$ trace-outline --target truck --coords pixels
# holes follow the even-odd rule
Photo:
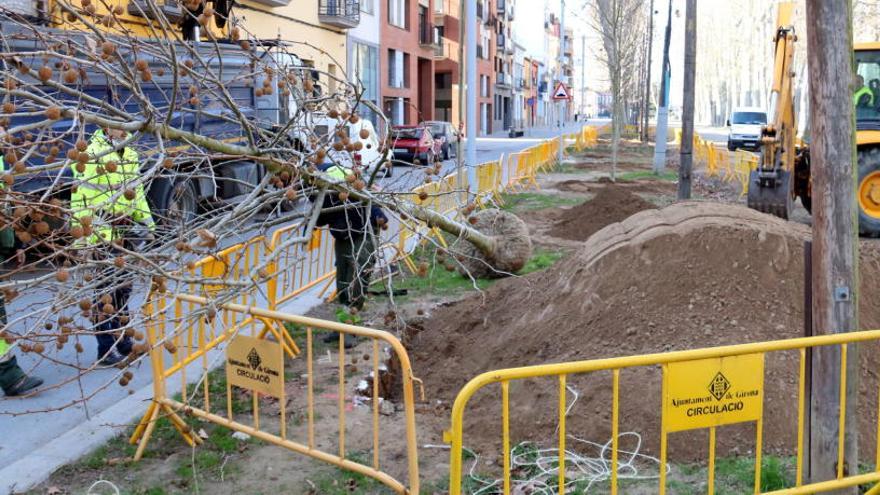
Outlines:
[[[794,199],[799,198],[807,211],[811,213],[812,187],[809,144],[799,142],[797,135],[797,121],[794,109],[793,79],[794,45],[797,40],[791,20],[794,3],[782,2],[779,6],[775,44],[775,63],[774,80],[771,94],[773,102],[772,119],[768,125],[762,127],[760,143],[760,158],[757,168],[750,173],[748,193],[748,206],[754,209],[788,219],[793,209]],[[853,48],[857,74],[874,96],[855,103],[858,178],[856,186],[859,231],[862,236],[880,237],[880,42],[854,44]]]
[[[767,113],[763,109],[756,107],[737,107],[732,111],[730,116],[726,123],[728,130],[728,150],[733,151],[740,149],[745,149],[754,151],[758,149],[759,145],[762,127],[767,124]]]
[[[300,77],[308,76],[316,81],[313,91],[320,92],[319,74],[307,66],[282,43],[276,40],[254,44],[260,48],[246,47],[226,37],[209,42],[199,42],[196,34],[177,41],[166,40],[180,59],[194,58],[192,53],[198,53],[212,71],[221,77],[224,88],[234,101],[235,110],[262,129],[277,130],[297,111],[294,99],[279,96],[280,91],[262,92],[260,77],[242,77],[257,72],[257,61],[272,60],[278,74],[296,73]],[[165,152],[175,154],[175,167],[148,181],[147,196],[154,216],[167,228],[190,224],[201,211],[232,203],[252,191],[268,172],[259,162],[240,159],[218,159],[204,164],[204,154],[188,153],[195,145],[191,143],[165,141]],[[167,123],[175,128],[225,142],[241,143],[245,141],[244,131],[230,104],[216,101],[201,101],[193,106],[185,92],[188,84],[175,86],[173,71],[167,70],[168,62],[150,54],[150,49],[137,52],[122,39],[118,44],[118,56],[126,64],[147,63],[153,77],[149,84],[141,84],[140,88],[155,110],[149,118],[168,119]],[[87,46],[86,36],[82,30],[58,28],[44,16],[32,19],[31,25],[38,25],[39,35],[31,26],[0,16],[0,38],[7,53],[25,53],[16,60],[2,58],[3,70],[12,72],[21,64],[31,67],[63,65],[63,60],[46,60],[36,53],[45,48],[44,39],[64,40],[72,46]],[[77,88],[79,92],[139,115],[143,115],[141,105],[129,87],[109,81],[107,75],[91,67],[81,67]],[[58,170],[44,170],[44,157],[32,155],[25,165],[38,171],[17,178],[13,189],[32,194],[51,189],[51,194],[63,200],[68,198],[72,173],[68,166]],[[48,130],[66,150],[81,136],[76,122],[64,117],[53,122]],[[141,153],[142,170],[151,169],[160,155],[156,136],[143,135],[138,137],[137,148],[155,150],[153,155]],[[66,94],[40,83],[34,70],[26,77],[55,101],[65,102],[73,107],[79,104],[74,93]],[[286,145],[302,151],[309,148],[308,135],[292,126]],[[43,115],[13,115],[6,126],[12,128],[41,120]],[[97,127],[86,124],[84,134],[87,138]],[[144,43],[156,43],[160,41],[146,39]]]

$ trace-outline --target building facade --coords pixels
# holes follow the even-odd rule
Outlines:
[[[347,70],[347,30],[359,26],[360,20],[359,0],[241,0],[236,2],[234,11],[237,20],[244,29],[260,40],[280,40],[294,43],[291,49],[306,64],[341,79]],[[335,84],[331,79],[319,82],[327,85],[332,91]]]
[[[439,42],[436,48],[435,80],[436,96],[434,104],[436,119],[448,121],[459,127],[463,119],[463,111],[459,95],[461,80],[460,64],[464,63],[460,43],[461,15],[460,2],[456,0],[434,0],[434,22],[437,27]],[[494,61],[496,49],[495,30],[489,15],[497,9],[495,0],[476,0],[478,21],[477,44],[477,105],[478,134],[485,135],[493,131],[493,124],[495,88],[495,74]]]
[[[438,37],[433,22],[434,0],[380,0],[380,32],[381,46],[379,51],[381,71],[380,76],[380,90],[383,111],[394,125],[410,125],[434,119],[435,83],[434,60]]]
[[[495,55],[493,60],[495,76],[495,92],[493,104],[494,111],[493,118],[493,129],[498,130],[509,130],[513,124],[514,114],[514,54],[515,50],[512,25],[514,13],[514,0],[494,0],[496,9],[488,15],[487,25],[494,27],[495,47]]]
[[[349,80],[358,85],[363,92],[362,98],[371,102],[378,108],[382,109],[382,103],[380,97],[380,77],[382,66],[380,62],[381,21],[380,3],[385,0],[360,0],[360,24],[348,31],[347,46],[347,73]],[[360,109],[360,114],[372,122],[378,130],[379,117],[377,113],[367,107]]]

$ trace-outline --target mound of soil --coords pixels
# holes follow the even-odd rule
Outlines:
[[[809,234],[808,228],[736,206],[707,203],[682,203],[660,210],[648,210],[599,231],[576,252],[546,271],[500,281],[483,294],[434,310],[420,332],[407,338],[416,372],[424,381],[429,400],[450,406],[459,390],[473,377],[494,369],[555,362],[563,362],[798,337],[803,335],[803,244]],[[766,355],[764,452],[792,452],[796,445],[798,352],[779,352]],[[512,381],[510,386],[512,443],[528,440],[551,444],[557,439],[558,385],[554,379]],[[643,434],[642,450],[656,454],[659,446],[661,374],[659,368],[633,368],[621,372],[620,432],[633,431]],[[568,434],[604,444],[611,437],[611,372],[568,376]],[[487,452],[500,453],[501,425],[500,386],[491,385],[476,393],[467,406],[465,444]],[[872,343],[859,348],[863,368],[860,412],[862,445],[873,445],[876,426],[878,348]],[[719,455],[748,454],[754,449],[754,423],[719,428]],[[704,431],[670,435],[671,460],[704,460],[708,435]],[[880,275],[880,252],[876,244],[865,242],[862,247],[860,268],[866,296]],[[880,328],[880,297],[861,297],[861,328]],[[617,207],[634,201],[630,199],[611,201]],[[619,191],[610,190],[609,197],[621,197]]]
[[[565,210],[558,218],[555,225],[548,233],[554,237],[581,241],[585,240],[607,225],[621,221],[641,211],[657,207],[621,186],[608,184],[601,187],[594,198],[572,208]],[[571,183],[566,186],[572,187]]]

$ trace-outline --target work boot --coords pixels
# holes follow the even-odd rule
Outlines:
[[[9,397],[24,395],[40,386],[44,383],[43,379],[38,377],[26,376],[17,383],[5,391],[5,395]]]
[[[114,348],[113,348],[101,357],[99,355],[99,359],[96,364],[97,368],[108,368],[117,367],[121,365],[127,358],[121,354]]]

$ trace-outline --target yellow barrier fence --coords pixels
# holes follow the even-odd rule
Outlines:
[[[412,371],[407,353],[397,338],[387,332],[260,309],[247,305],[228,303],[220,304],[198,296],[165,294],[154,294],[145,306],[147,338],[151,347],[150,361],[155,372],[153,401],[131,437],[131,443],[138,445],[135,460],[141,457],[158,419],[166,416],[191,446],[202,442],[183,417],[195,417],[247,434],[283,448],[371,477],[399,493],[419,494],[419,480]],[[345,334],[368,339],[372,344],[369,359],[371,374],[368,397],[372,429],[371,442],[371,463],[364,464],[349,457],[346,441],[347,422],[346,416],[353,399],[346,382],[346,374],[362,354],[347,356],[344,341]],[[400,366],[406,435],[405,452],[391,452],[385,459],[407,458],[407,481],[402,483],[381,470],[380,401],[380,372],[385,369],[384,352],[389,352]],[[267,386],[280,381],[280,387],[266,391],[252,389],[249,412],[234,410],[233,384],[227,380],[225,396],[219,398],[211,395],[211,361],[235,344],[236,339],[243,339],[244,349],[252,349],[246,358],[254,372],[265,373]],[[269,346],[277,346],[277,367],[272,368],[271,350],[252,348],[252,339],[260,337],[265,325],[275,325],[288,335],[285,324],[304,331],[303,339],[306,379],[305,397],[286,397],[284,386],[284,354],[280,345],[264,341]],[[337,332],[339,342],[333,367],[337,388],[335,396],[338,428],[332,438],[322,437],[316,429],[316,384],[322,376],[316,362],[314,338]],[[305,411],[304,427],[299,427],[299,440],[293,440],[291,418],[287,413],[289,403]],[[166,394],[167,382],[179,374],[183,382],[180,401]],[[189,367],[201,374],[201,387],[188,387],[183,377]],[[276,400],[281,415],[261,413],[261,406],[268,400]],[[336,442],[337,452],[323,452],[318,446],[331,440]],[[191,318],[184,317],[184,312],[203,315],[194,326]],[[227,378],[233,361],[227,357]]]
[[[700,137],[696,132],[694,138],[694,162],[700,164],[706,168],[709,177],[719,177],[726,181],[737,181],[741,187],[740,196],[748,194],[749,180],[749,175],[751,171],[756,169],[758,165],[759,155],[744,150],[730,151],[726,147],[717,145]]]
[[[660,366],[662,407],[655,409],[640,407],[644,416],[658,415],[659,431],[642,433],[659,435],[659,484],[655,493],[666,493],[668,435],[678,431],[709,430],[707,473],[708,493],[713,493],[714,481],[716,430],[719,426],[746,422],[756,425],[755,444],[754,493],[761,493],[761,482],[764,409],[764,362],[768,354],[774,357],[774,365],[792,365],[797,364],[797,413],[795,438],[785,439],[796,443],[797,454],[794,486],[766,493],[793,495],[824,492],[866,484],[880,482],[880,434],[874,451],[877,457],[873,471],[862,474],[845,472],[843,438],[845,434],[847,356],[851,345],[880,340],[880,330],[868,331],[673,352],[506,369],[486,372],[474,378],[460,391],[453,405],[450,430],[444,433],[445,440],[451,445],[450,474],[450,494],[459,495],[462,488],[465,410],[469,400],[479,391],[491,385],[500,384],[501,401],[499,422],[503,449],[503,494],[512,494],[510,421],[511,411],[509,390],[512,382],[540,378],[554,379],[558,386],[558,405],[546,404],[558,410],[558,463],[544,468],[558,474],[558,493],[565,494],[567,486],[574,483],[566,469],[566,415],[568,410],[567,379],[576,375],[601,372],[610,374],[611,384],[608,400],[611,437],[610,448],[610,492],[618,494],[619,438],[619,416],[621,396],[620,373],[638,368]],[[840,402],[837,447],[836,479],[807,483],[804,476],[805,460],[805,419],[809,352],[818,353],[838,363]],[[873,402],[859,411],[859,416],[864,418],[877,403]],[[772,397],[775,404],[791,403],[787,397]],[[868,493],[880,493],[880,484]],[[644,374],[628,373],[643,378]],[[880,419],[875,427],[880,431]],[[528,404],[532,411],[536,404]],[[646,424],[655,424],[650,418]],[[744,445],[740,449],[753,449]],[[625,397],[634,400],[645,398]]]
[[[280,313],[275,310],[282,304],[326,283],[320,295],[327,292],[335,274],[332,237],[326,229],[318,229],[306,236],[304,224],[300,223],[275,230],[268,241],[263,235],[208,256],[182,270],[184,276],[171,287],[156,283],[142,310],[145,316],[154,384],[154,398],[130,440],[137,445],[135,459],[141,459],[158,418],[167,417],[191,447],[203,441],[181,417],[181,413],[201,418],[326,462],[370,476],[400,493],[418,493],[418,468],[416,452],[411,370],[405,350],[390,333]],[[373,339],[373,377],[377,377],[380,342],[388,347],[402,366],[404,403],[407,426],[408,487],[379,470],[378,381],[373,379],[373,464],[368,467],[345,457],[345,349],[341,343],[338,351],[339,451],[335,456],[315,448],[313,331],[356,335]],[[281,411],[281,419],[271,432],[260,425],[260,393],[252,393],[252,425],[242,423],[233,418],[231,383],[227,387],[225,415],[213,412],[209,373],[235,338],[250,336],[263,345],[279,347],[282,359],[305,359],[308,372],[307,442],[289,441],[284,406]],[[478,197],[483,201],[493,197],[499,203],[501,191],[527,183],[537,186],[536,174],[554,166],[560,139],[551,139],[507,158],[481,164],[478,168]],[[402,261],[413,273],[417,268],[407,256],[427,234],[444,243],[443,235],[436,229],[409,219],[394,222],[379,249],[385,262]],[[460,192],[468,189],[467,179],[454,173],[413,189],[413,201],[446,215],[456,215],[464,205]],[[567,139],[576,147],[595,146],[597,129],[586,128]],[[285,324],[297,325],[306,328],[305,342],[295,342]],[[167,392],[167,384],[179,380],[182,400],[173,400]],[[188,377],[199,377],[199,385],[191,386]],[[231,300],[220,300],[224,294],[236,294]]]

